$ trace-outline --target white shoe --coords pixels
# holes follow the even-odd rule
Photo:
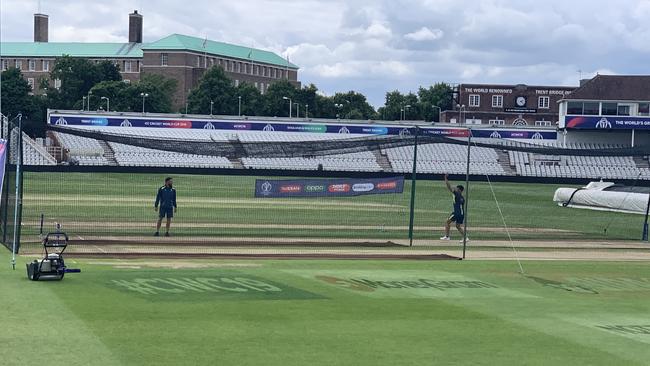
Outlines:
[[[450,237],[446,236],[444,236],[440,238],[440,240],[447,241],[451,240],[450,239]]]
[[[462,244],[464,241],[463,239],[460,239],[459,242],[460,243]],[[471,240],[468,238],[464,239],[467,241],[465,242],[469,242]]]

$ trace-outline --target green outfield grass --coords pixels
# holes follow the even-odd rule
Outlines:
[[[224,236],[245,237],[294,237],[395,239],[406,238],[409,218],[410,182],[406,184],[404,194],[367,196],[353,198],[283,199],[257,199],[253,197],[255,177],[191,175],[174,176],[178,195],[179,211],[175,220],[174,235],[202,237]],[[157,215],[152,208],[155,194],[163,179],[164,175],[101,173],[29,173],[24,176],[23,235],[33,237],[37,232],[41,213],[45,214],[47,228],[52,228],[54,222],[61,222],[71,235],[100,235],[123,236],[150,235]],[[562,208],[552,202],[554,190],[565,185],[539,184],[494,183],[492,188],[514,239],[556,240],[591,239],[639,239],[643,219],[641,215],[635,215]],[[415,219],[415,238],[431,239],[440,237],[442,224],[452,209],[450,196],[441,181],[419,181],[417,185]],[[476,239],[507,239],[506,232],[489,184],[472,182],[470,186],[468,216],[471,236]]]
[[[527,277],[518,273],[515,262],[429,261],[233,261],[183,260],[175,264],[213,266],[206,268],[165,268],[160,265],[174,262],[155,260],[157,267],[147,266],[146,260],[121,260],[103,264],[91,264],[89,260],[67,263],[83,269],[81,274],[70,274],[61,282],[28,282],[23,267],[29,258],[19,257],[17,271],[10,270],[7,250],[0,251],[0,322],[0,365],[52,364],[62,365],[440,365],[647,365],[650,355],[650,278],[647,263],[524,262]]]

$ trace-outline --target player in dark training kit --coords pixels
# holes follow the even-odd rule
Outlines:
[[[445,235],[439,239],[444,240],[450,240],[450,231],[451,223],[455,222],[457,230],[458,230],[463,238],[465,235],[463,227],[464,219],[464,208],[465,200],[463,196],[464,188],[462,185],[459,185],[454,188],[449,183],[447,174],[445,174],[445,183],[448,190],[452,193],[453,199],[453,213],[449,217],[446,222],[445,227]]]
[[[159,216],[154,236],[158,236],[163,218],[167,217],[166,224],[166,231],[165,236],[170,236],[169,232],[172,219],[177,209],[176,196],[176,192],[173,186],[173,179],[169,177],[165,179],[165,185],[159,188],[154,206],[155,211],[159,212]],[[160,209],[158,208],[160,203]]]

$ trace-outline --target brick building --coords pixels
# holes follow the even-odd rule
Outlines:
[[[558,102],[575,89],[575,87],[545,86],[508,85],[461,84],[456,87],[454,98],[457,104],[453,110],[443,111],[441,115],[441,121],[447,123],[454,123],[484,125],[508,125],[520,127],[542,127],[555,126],[559,120],[559,113]]]
[[[150,43],[142,43],[143,17],[135,11],[129,17],[129,43],[100,43],[48,42],[48,16],[43,14],[34,14],[34,42],[1,42],[0,47],[0,67],[3,71],[10,67],[16,67],[20,69],[35,93],[41,93],[40,80],[49,77],[49,71],[54,67],[55,59],[64,55],[86,58],[98,62],[104,60],[113,61],[120,69],[124,82],[138,81],[141,75],[148,73],[157,74],[177,80],[177,89],[173,99],[174,105],[177,109],[184,105],[190,89],[194,88],[205,71],[210,67],[222,66],[235,86],[243,82],[251,83],[263,94],[273,82],[287,80],[299,87],[298,74],[298,67],[282,57],[272,52],[184,35],[174,34]],[[60,88],[60,82],[56,80],[49,85]]]

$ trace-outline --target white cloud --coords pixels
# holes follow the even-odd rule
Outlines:
[[[173,0],[159,0],[155,2],[143,1],[144,41],[153,41],[175,32],[270,50],[285,56],[301,67],[299,77],[304,84],[313,83],[329,95],[338,91],[355,90],[364,93],[375,106],[381,106],[386,91],[398,89],[407,92],[439,81],[458,82],[564,85],[576,85],[579,77],[577,70],[585,70],[584,77],[599,70],[603,73],[637,74],[646,73],[650,50],[647,46],[650,39],[650,1],[646,0],[547,0],[521,0],[516,2],[504,0],[258,0],[221,2],[217,8],[211,0],[195,0],[190,4]],[[50,15],[50,41],[106,42],[127,42],[128,15],[138,3],[131,0],[94,1],[74,0],[42,0],[42,11]],[[32,18],[37,6],[37,0],[0,0],[0,38],[4,41],[30,41],[33,36]],[[586,13],[585,9],[599,9]]]
[[[414,32],[409,33],[404,36],[404,38],[415,41],[432,41],[440,39],[443,37],[444,33],[441,29],[436,29],[432,30],[427,27],[423,27],[418,30]]]

